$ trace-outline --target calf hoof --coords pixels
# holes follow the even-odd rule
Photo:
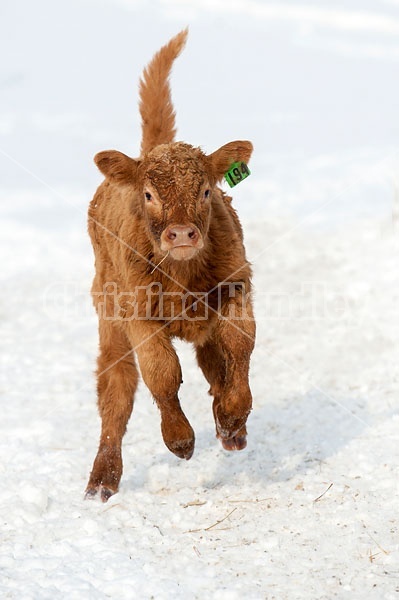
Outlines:
[[[188,439],[168,441],[165,440],[165,443],[169,450],[179,458],[189,460],[192,456],[194,451],[195,441],[194,435]]]
[[[97,455],[94,462],[93,467],[86,490],[85,498],[89,500],[98,497],[105,503],[111,496],[117,492],[122,473],[122,461],[120,447],[100,445]]]
[[[223,417],[218,415],[215,416],[216,427],[217,437],[222,440],[230,440],[234,438],[246,437],[246,430],[245,425],[247,418],[247,413],[243,417],[231,417],[223,415]]]
[[[85,494],[85,500],[91,500],[99,498],[103,503],[107,502],[109,498],[117,492],[117,490],[112,490],[108,487],[104,486],[100,484],[100,485],[93,487],[87,487]]]
[[[246,435],[242,435],[238,436],[239,435],[236,436],[228,439],[222,438],[218,436],[221,442],[224,449],[228,451],[232,451],[243,450],[247,445]]]
[[[243,450],[247,445],[247,430],[245,425],[234,434],[235,435],[230,436],[222,435],[217,429],[217,437],[221,442],[224,449],[228,451],[234,451]]]
[[[184,414],[180,413],[179,415],[174,415],[174,419],[171,419],[169,414],[167,418],[162,418],[161,429],[164,442],[168,449],[179,458],[189,460],[193,454],[195,443],[195,434],[190,424]]]

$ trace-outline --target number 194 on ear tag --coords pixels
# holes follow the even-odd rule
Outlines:
[[[250,171],[246,163],[242,162],[236,162],[231,165],[229,169],[224,176],[230,187],[234,187],[235,186],[250,175]]]

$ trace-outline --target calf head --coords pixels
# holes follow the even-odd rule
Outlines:
[[[252,152],[252,144],[247,141],[234,141],[223,146],[210,155],[204,154],[201,149],[179,142],[159,145],[139,159],[133,159],[117,151],[106,151],[98,153],[95,157],[95,162],[100,170],[113,184],[131,187],[138,199],[140,212],[144,217],[155,252],[169,256],[175,260],[189,260],[196,256],[205,245],[211,216],[211,202],[214,189],[232,163],[239,161],[248,162]]]

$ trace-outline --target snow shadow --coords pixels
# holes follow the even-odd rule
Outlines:
[[[264,483],[289,480],[300,473],[313,469],[348,445],[352,440],[360,435],[369,426],[366,402],[358,398],[345,397],[333,398],[319,391],[310,390],[302,396],[290,397],[276,403],[271,402],[255,408],[249,420],[248,448],[243,453],[219,453],[216,463],[216,467],[207,481],[209,488],[231,482],[241,475],[249,476],[252,480]]]
[[[190,418],[196,433],[196,449],[191,461],[180,461],[164,447],[158,428],[158,419],[147,421],[145,435],[139,440],[126,440],[124,445],[125,469],[122,485],[128,493],[149,488],[153,492],[172,493],[182,488],[209,489],[237,486],[238,491],[248,479],[255,490],[258,484],[263,487],[269,483],[287,481],[302,473],[320,468],[323,462],[344,448],[367,428],[369,419],[366,401],[352,397],[331,398],[320,391],[310,390],[300,396],[292,396],[255,406],[248,423],[248,446],[243,452],[225,452],[216,438],[211,416],[211,407],[209,402],[209,424],[201,428],[201,419]],[[157,439],[157,453],[153,453],[154,435]]]

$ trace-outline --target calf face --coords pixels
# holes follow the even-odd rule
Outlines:
[[[205,246],[211,215],[211,203],[213,190],[233,162],[241,161],[248,162],[252,151],[252,143],[245,141],[229,142],[210,155],[204,154],[201,149],[180,142],[160,145],[140,159],[136,160],[116,151],[105,151],[96,155],[95,162],[104,175],[114,184],[131,186],[136,195],[136,202],[145,220],[149,237],[157,254],[168,255],[175,260],[188,260],[194,258]]]
[[[195,149],[188,145],[176,143],[159,147],[154,151],[148,154],[143,164],[143,172],[144,212],[152,242],[158,251],[169,254],[174,260],[187,260],[192,258],[203,248],[208,230],[210,217],[211,185],[209,174],[207,168],[206,157],[199,149]]]

